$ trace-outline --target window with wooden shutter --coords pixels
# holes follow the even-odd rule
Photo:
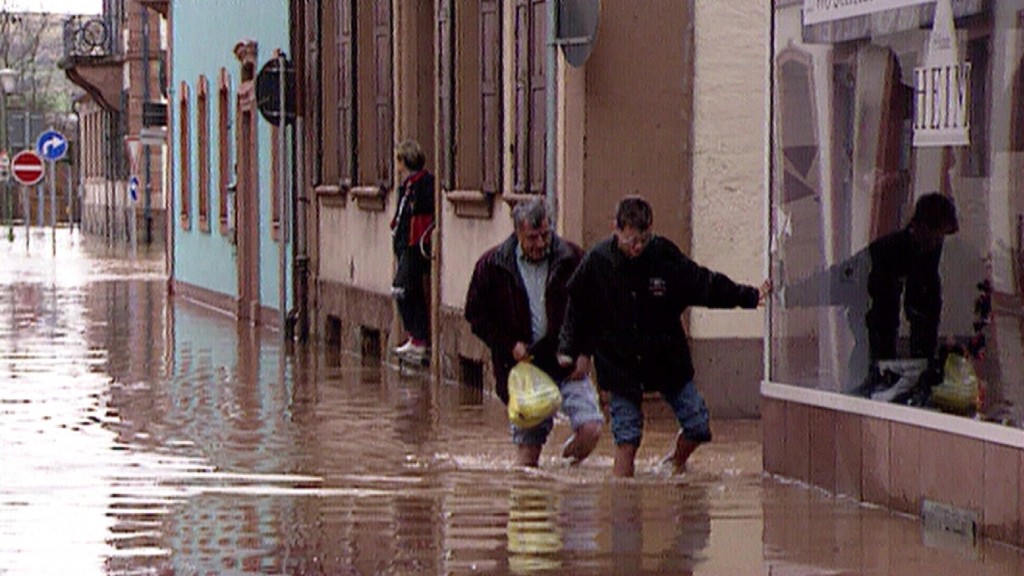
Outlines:
[[[460,4],[450,0],[441,0],[438,17],[439,97],[441,144],[439,171],[443,188],[460,216],[488,218],[491,214],[491,199],[502,190],[503,147],[504,137],[503,115],[502,46],[503,12],[501,0],[482,0]]]
[[[180,86],[179,103],[179,125],[180,211],[180,221],[183,230],[191,230],[191,142],[190,119],[190,96],[188,84],[183,81]]]
[[[356,146],[357,138],[356,105],[356,39],[355,4],[357,0],[337,0],[337,43],[338,73],[337,77],[338,119],[338,169],[340,184],[345,190],[356,184],[357,164]]]
[[[392,86],[393,79],[392,70],[392,9],[391,0],[376,0],[374,4],[374,25],[373,32],[375,67],[375,95],[374,102],[376,134],[376,152],[375,156],[376,174],[376,184],[383,189],[390,189],[392,185],[393,131],[393,104],[394,96]]]
[[[482,118],[481,151],[482,184],[484,193],[496,194],[501,191],[502,144],[503,139],[501,61],[502,32],[501,3],[497,0],[482,0],[481,5],[480,28],[481,32],[480,51],[481,56],[480,67],[481,80],[480,93]]]
[[[210,220],[209,216],[210,200],[210,149],[209,142],[210,138],[209,121],[209,91],[208,82],[205,75],[200,75],[197,87],[197,125],[196,129],[197,139],[197,168],[198,180],[197,184],[198,200],[197,211],[200,231],[205,232],[210,232]]]
[[[515,44],[514,67],[515,97],[515,118],[513,168],[514,179],[513,188],[516,193],[544,193],[546,139],[545,134],[545,49],[546,27],[545,0],[516,0],[515,13]]]

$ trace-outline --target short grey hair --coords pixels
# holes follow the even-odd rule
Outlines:
[[[514,226],[518,231],[525,223],[531,228],[536,228],[540,226],[542,222],[546,220],[550,221],[548,207],[544,199],[540,197],[536,197],[521,201],[516,203],[512,210],[512,215]]]

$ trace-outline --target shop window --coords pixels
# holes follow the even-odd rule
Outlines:
[[[816,197],[819,193],[819,149],[817,136],[811,60],[810,54],[791,49],[781,53],[777,59],[780,100],[780,139],[782,150],[783,202],[787,203],[808,197]]]
[[[179,101],[179,158],[180,172],[179,176],[180,196],[180,204],[179,213],[181,225],[184,230],[191,230],[191,135],[190,124],[191,120],[190,105],[190,94],[188,84],[182,81],[180,88]]]
[[[228,193],[232,178],[233,167],[231,161],[231,149],[232,143],[230,109],[230,77],[226,69],[222,68],[220,72],[218,91],[218,212],[219,226],[221,234],[228,234]]]
[[[502,136],[501,89],[502,2],[495,0],[485,0],[456,6],[454,0],[442,0],[439,15],[439,108],[442,146],[439,152],[439,182],[446,191],[461,190],[482,192],[487,195],[498,194],[501,184]]]
[[[210,205],[210,147],[208,82],[205,76],[201,75],[198,82],[197,89],[196,114],[197,120],[196,132],[197,166],[198,179],[197,184],[198,199],[197,212],[200,230],[205,233],[210,231],[209,211]]]
[[[513,166],[513,189],[515,193],[541,194],[545,192],[546,160],[546,104],[545,55],[547,35],[545,0],[515,0],[515,49],[514,54],[515,120]]]

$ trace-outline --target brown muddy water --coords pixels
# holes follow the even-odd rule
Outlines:
[[[556,447],[568,436],[568,425],[559,422],[539,471],[514,469],[502,405],[491,396],[452,383],[442,384],[312,345],[285,349],[275,332],[239,327],[230,317],[166,296],[162,254],[131,255],[62,230],[54,257],[48,234],[0,245],[0,575],[177,574],[445,574],[954,575],[1018,575],[1024,572],[1020,550],[925,533],[917,521],[762,476],[758,422],[715,422],[716,441],[696,454],[691,473],[669,478],[655,463],[671,442],[675,424],[657,416],[649,423],[635,480],[610,480],[611,442],[606,434],[596,455],[576,469],[558,460]]]

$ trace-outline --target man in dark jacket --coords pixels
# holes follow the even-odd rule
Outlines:
[[[872,362],[897,358],[897,338],[899,329],[901,296],[904,311],[910,327],[910,358],[929,360],[934,357],[938,343],[938,331],[942,308],[942,289],[939,267],[945,236],[954,234],[959,230],[955,204],[947,197],[935,192],[921,196],[917,201],[911,221],[907,227],[877,239],[869,245],[871,268],[868,278],[868,291],[871,303],[866,317]]]
[[[562,409],[570,419],[574,434],[564,447],[563,456],[577,463],[586,458],[595,448],[603,421],[595,390],[585,372],[570,380],[565,380],[573,369],[561,367],[556,358],[559,333],[564,319],[567,297],[566,284],[584,253],[578,246],[555,235],[551,230],[546,204],[539,198],[517,203],[512,212],[515,231],[506,241],[483,254],[476,264],[466,299],[465,316],[474,332],[490,349],[495,373],[497,395],[508,404],[508,373],[517,362],[528,359],[558,382],[563,398]],[[512,425],[512,435],[519,465],[537,466],[542,448],[553,426],[551,418],[536,427],[524,430]]]
[[[771,289],[768,281],[760,289],[735,283],[726,276],[707,269],[687,258],[671,241],[651,234],[653,215],[649,202],[638,196],[628,196],[618,203],[613,237],[596,244],[587,254],[569,282],[569,300],[566,320],[561,333],[558,361],[564,366],[577,366],[573,376],[586,368],[593,357],[599,386],[609,392],[613,435],[616,445],[614,475],[633,476],[636,452],[641,442],[643,422],[642,403],[644,392],[658,391],[671,407],[681,427],[673,453],[666,459],[679,471],[684,470],[687,459],[700,444],[711,440],[709,417],[704,401],[693,382],[694,370],[681,316],[686,308],[694,305],[715,308],[755,308]]]
[[[425,358],[429,341],[430,327],[427,297],[430,272],[429,243],[434,221],[434,176],[425,169],[425,153],[417,142],[408,140],[399,144],[396,154],[403,181],[398,190],[398,200],[391,226],[393,238],[393,249],[397,263],[392,289],[407,336],[406,341],[394,350],[396,354],[417,360]]]

